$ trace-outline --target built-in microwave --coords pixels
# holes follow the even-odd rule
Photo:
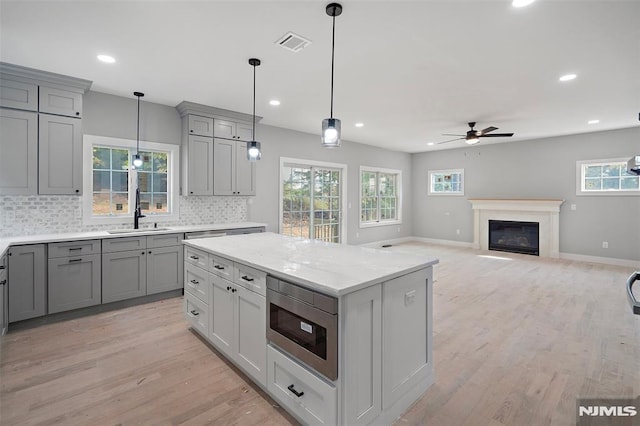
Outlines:
[[[267,276],[267,316],[266,335],[268,341],[331,380],[336,380],[338,376],[338,299],[271,276]]]

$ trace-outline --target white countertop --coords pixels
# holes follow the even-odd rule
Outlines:
[[[107,231],[77,232],[20,236],[0,238],[0,256],[4,255],[9,246],[25,244],[32,244],[95,239],[115,238],[137,236],[156,235],[176,233],[196,232],[201,231],[246,228],[267,226],[263,223],[247,222],[237,222],[233,223],[226,223],[202,225],[160,227],[166,230],[160,231],[156,231],[152,228],[146,228],[138,230],[134,232],[111,234]],[[119,229],[114,225],[114,230]]]
[[[186,240],[184,244],[239,262],[274,275],[331,295],[340,296],[438,263],[438,259],[421,256],[378,249],[331,243],[286,236],[268,232],[263,233],[191,240]]]

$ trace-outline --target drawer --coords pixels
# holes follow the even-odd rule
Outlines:
[[[213,125],[214,121],[213,118],[200,116],[189,114],[188,119],[189,135],[193,135],[206,136],[213,137]]]
[[[239,263],[235,263],[234,274],[234,282],[248,289],[264,296],[266,296],[266,273],[251,267]]]
[[[200,299],[204,304],[208,304],[210,291],[209,274],[208,272],[192,264],[188,263],[185,266],[185,276],[184,285],[185,291],[190,293]]]
[[[184,238],[184,233],[178,233],[176,234],[169,234],[153,235],[147,236],[147,248],[165,247],[177,245],[181,245]]]
[[[184,300],[185,318],[191,325],[195,329],[201,333],[204,338],[208,336],[209,323],[208,314],[208,309],[206,305],[196,297],[185,291]]]
[[[234,266],[233,262],[227,259],[218,256],[210,255],[209,260],[210,262],[209,271],[217,275],[230,281],[233,281],[234,275]]]
[[[107,239],[102,239],[102,252],[107,253],[142,249],[146,249],[146,239],[145,235],[140,237],[127,237]]]
[[[295,414],[307,424],[314,425],[337,425],[337,392],[334,386],[326,382],[269,344],[267,350],[267,357],[268,389],[271,395],[289,410]]]
[[[82,108],[83,94],[75,92],[42,86],[39,87],[39,111],[42,113],[46,113],[73,117],[78,118],[82,118]]]
[[[187,262],[197,266],[203,269],[208,270],[209,264],[209,257],[208,253],[198,249],[189,246],[185,246],[185,250],[184,259]]]
[[[78,256],[80,255],[101,254],[101,247],[100,240],[87,240],[83,241],[73,241],[54,243],[48,243],[48,259],[63,257]]]

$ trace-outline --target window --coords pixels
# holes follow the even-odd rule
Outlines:
[[[451,169],[447,170],[437,170],[429,171],[429,195],[464,195],[464,169]]]
[[[576,162],[576,195],[640,195],[640,177],[627,171],[627,159],[611,159],[607,160],[598,160],[580,161]]]
[[[401,205],[400,201],[401,187],[401,171],[395,170],[361,167],[360,172],[360,227],[376,226],[401,223]]]
[[[85,223],[122,223],[124,218],[132,218],[135,207],[135,194],[136,182],[140,192],[140,206],[144,215],[154,222],[178,219],[177,202],[178,187],[177,168],[179,147],[175,145],[140,142],[140,153],[144,164],[137,170],[132,165],[132,159],[137,151],[135,141],[86,135],[83,142],[84,146],[85,163],[83,214]]]
[[[304,160],[281,158],[280,217],[280,233],[285,235],[296,236],[338,243],[344,240],[346,229],[342,220],[342,208],[345,194],[344,188],[345,165]]]

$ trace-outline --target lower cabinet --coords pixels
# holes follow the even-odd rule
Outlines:
[[[300,365],[278,350],[269,345],[267,349],[268,365],[268,384],[267,388],[271,395],[283,405],[289,411],[293,413],[305,423],[311,425],[337,425],[337,392],[336,387],[324,381]]]
[[[183,246],[177,246],[161,247],[153,248],[149,247],[147,251],[147,277],[146,294],[152,294],[183,288]]]
[[[0,337],[6,334],[8,327],[8,287],[7,270],[6,257],[2,256],[0,259]]]
[[[101,261],[99,253],[77,257],[66,257],[49,259],[48,264],[48,313],[55,313],[100,304],[101,300]]]
[[[107,303],[146,295],[147,273],[147,264],[146,249],[109,253],[102,253],[102,299],[103,303]]]
[[[35,244],[11,247],[8,252],[8,272],[9,322],[13,322],[46,315],[46,257],[44,244]]]

